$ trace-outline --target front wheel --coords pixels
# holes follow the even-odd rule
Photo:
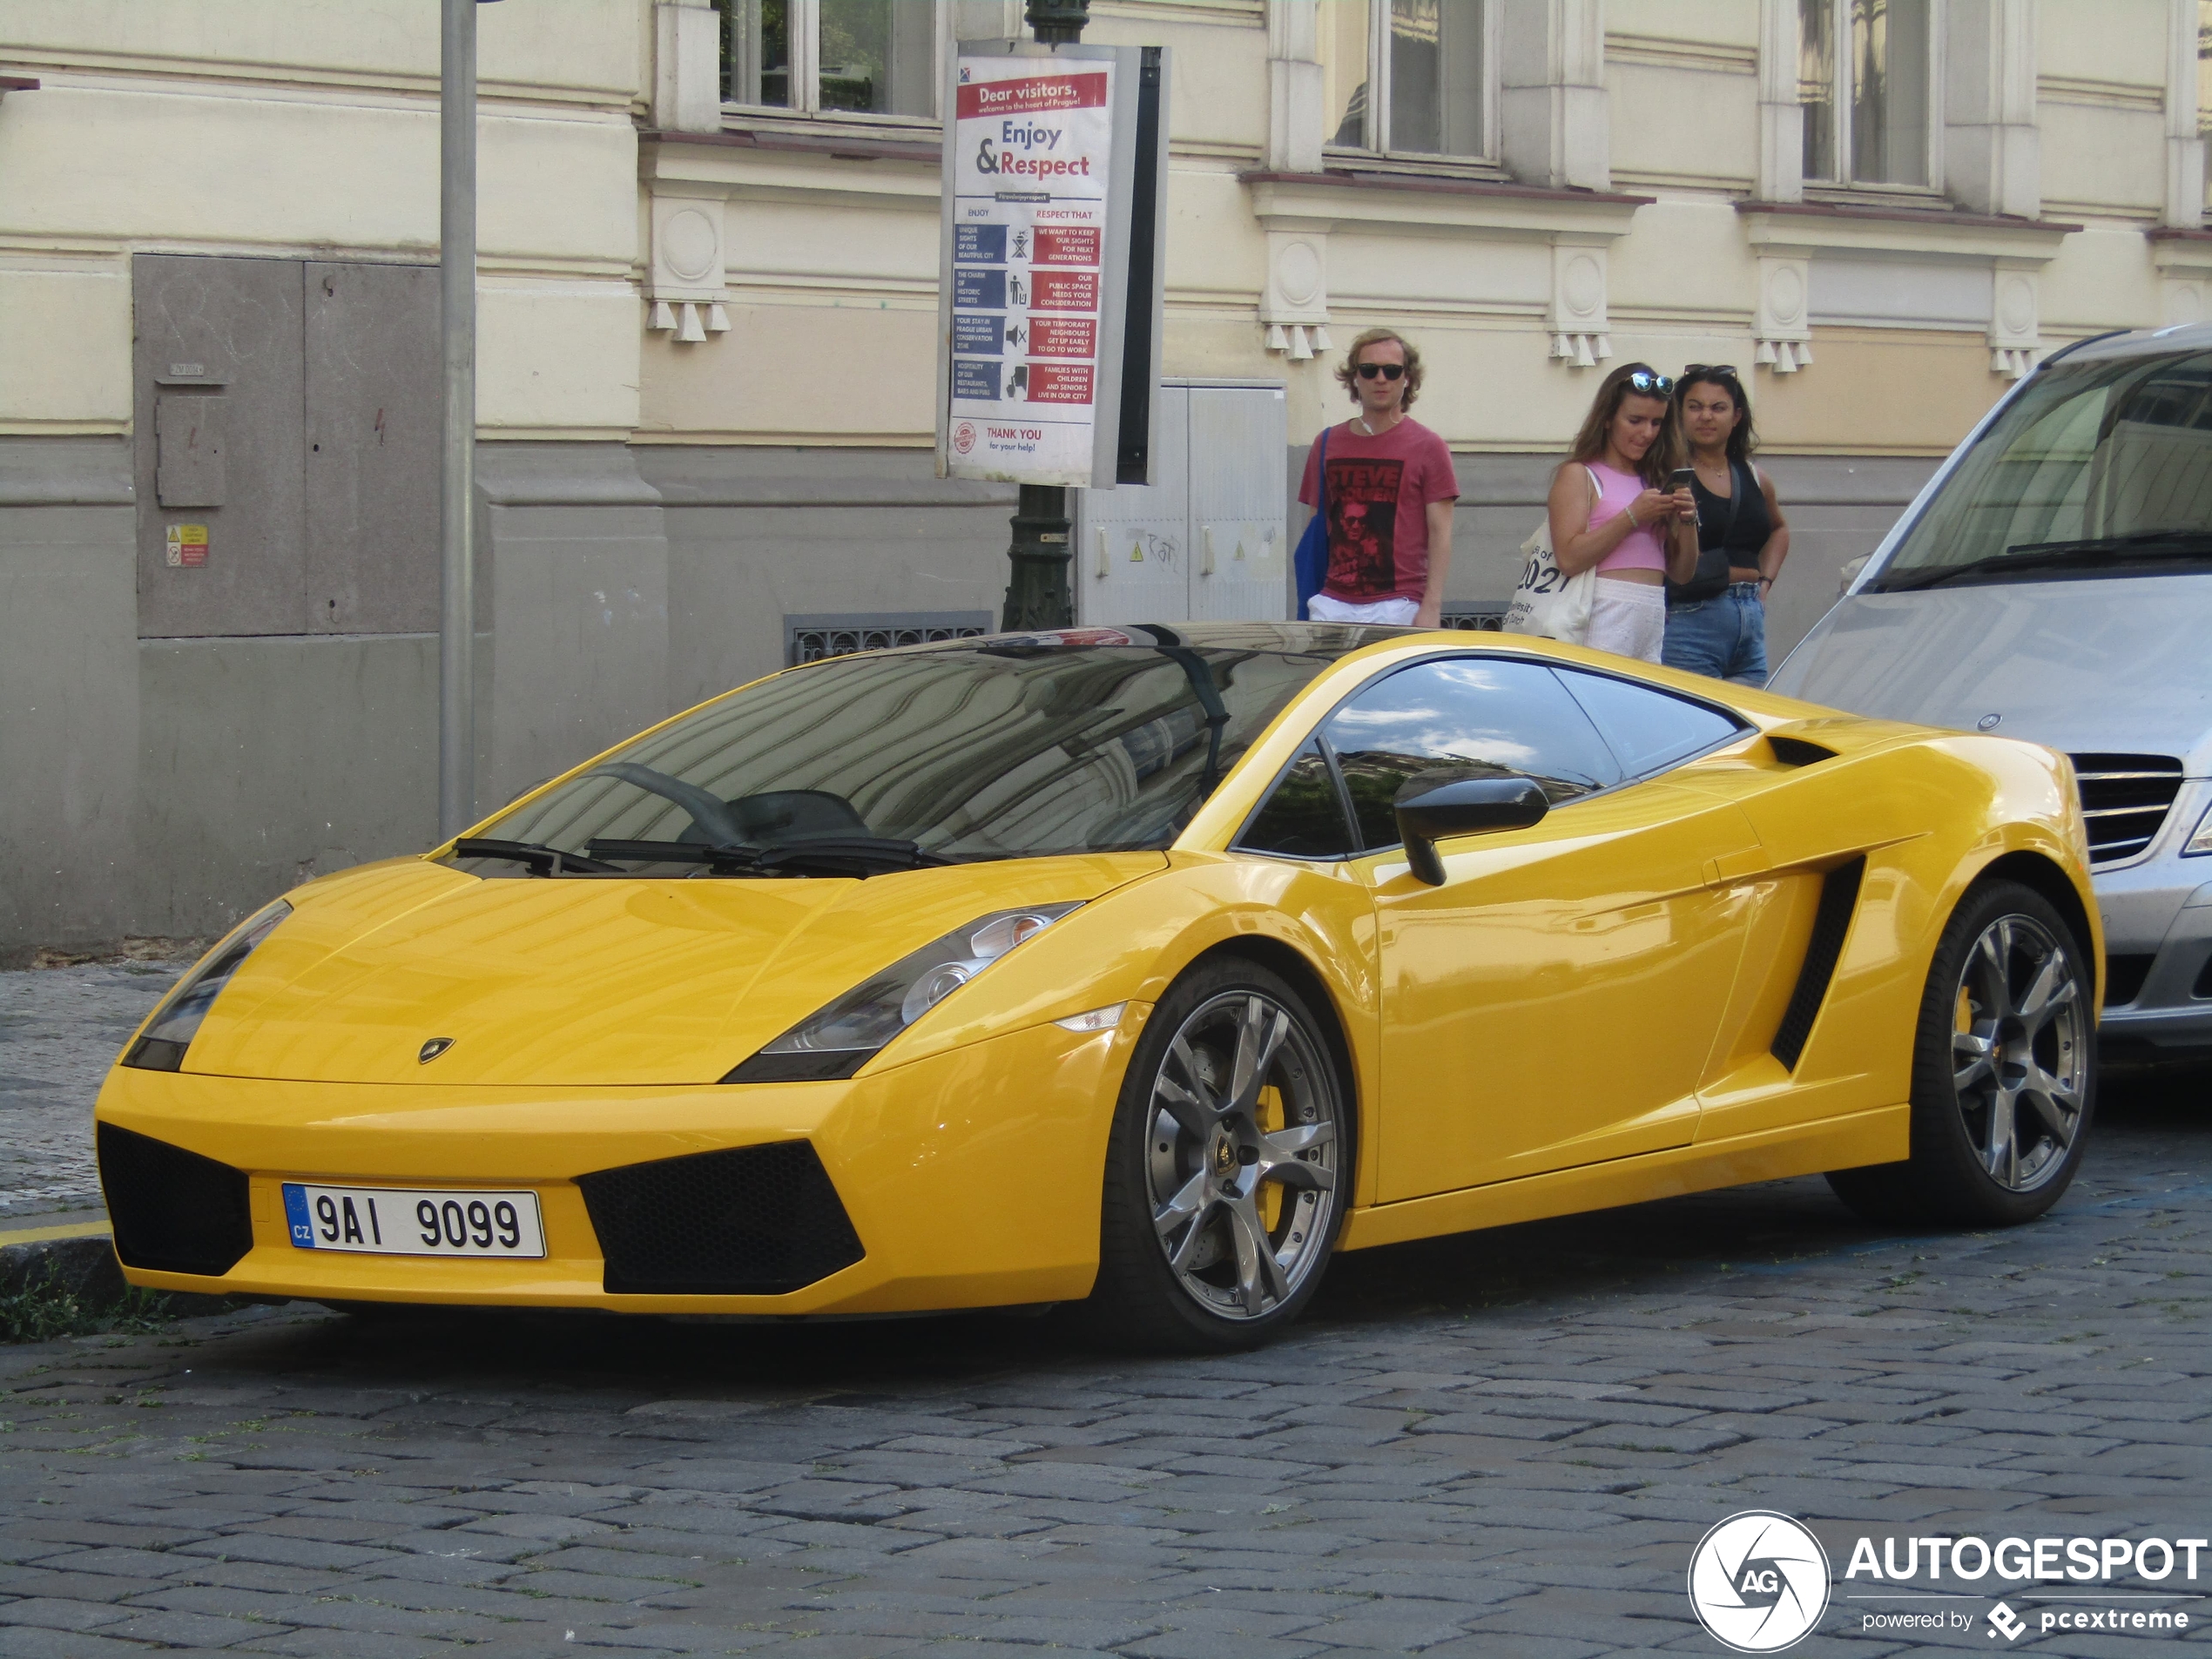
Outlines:
[[[2011,1225],[2034,1218],[2056,1203],[2079,1169],[2094,1110],[2096,1066],[2092,981],[2084,948],[2051,904],[2030,888],[2006,880],[1972,889],[1944,930],[1925,990],[1915,1039],[1910,1157],[1903,1163],[1835,1172],[1827,1177],[1836,1193],[1861,1214],[1882,1222]]]
[[[1123,1346],[1204,1352],[1253,1346],[1293,1319],[1315,1293],[1340,1226],[1351,1179],[1352,1123],[1339,1066],[1325,1028],[1297,989],[1259,963],[1227,956],[1199,964],[1163,997],[1130,1058],[1109,1143],[1098,1282],[1080,1314],[1095,1332]]]

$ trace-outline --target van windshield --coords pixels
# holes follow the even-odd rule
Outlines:
[[[2031,380],[1969,451],[1871,586],[1885,592],[1946,583],[2141,575],[2212,568],[2212,352],[2061,365]]]

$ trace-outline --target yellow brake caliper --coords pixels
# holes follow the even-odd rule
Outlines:
[[[1279,1089],[1271,1085],[1262,1088],[1257,1098],[1255,1115],[1257,1126],[1263,1134],[1276,1132],[1285,1126],[1286,1116]],[[1283,1186],[1279,1181],[1271,1180],[1264,1183],[1258,1194],[1260,1217],[1264,1226],[1271,1234],[1277,1226],[1283,1201]]]

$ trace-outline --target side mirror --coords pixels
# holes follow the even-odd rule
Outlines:
[[[1436,786],[1418,774],[1402,786],[1393,801],[1396,820],[1413,876],[1430,886],[1442,885],[1447,876],[1434,846],[1439,838],[1530,827],[1544,819],[1549,801],[1535,780],[1521,777],[1464,779]]]

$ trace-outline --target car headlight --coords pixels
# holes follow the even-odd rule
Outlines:
[[[219,995],[249,955],[293,913],[290,905],[280,899],[256,913],[223,941],[174,987],[119,1062],[128,1068],[170,1071],[179,1070],[187,1049]]]
[[[2182,856],[2212,854],[2212,806],[2209,806],[2193,834],[2182,848]]]
[[[731,1083],[839,1079],[850,1076],[894,1036],[984,968],[1078,907],[1079,901],[1028,907],[988,914],[912,953],[774,1039],[721,1079]]]

